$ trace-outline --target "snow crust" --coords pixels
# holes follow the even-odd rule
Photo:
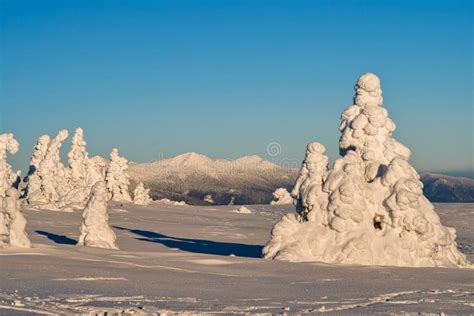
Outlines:
[[[270,204],[273,205],[277,205],[292,204],[293,202],[293,198],[288,191],[284,188],[277,188],[273,193],[273,202],[272,200]]]
[[[14,247],[29,248],[32,246],[25,230],[27,222],[20,210],[20,193],[14,185],[17,183],[18,173],[13,171],[7,160],[7,154],[16,154],[19,149],[19,144],[12,133],[9,133],[0,135],[0,248]]]
[[[360,76],[355,86],[354,104],[350,106],[342,113],[340,127],[341,135],[339,146],[342,157],[336,160],[332,169],[328,170],[328,159],[323,145],[314,142],[308,145],[306,155],[291,195],[297,199],[296,214],[287,214],[273,227],[271,239],[262,251],[266,258],[291,261],[318,261],[333,263],[372,265],[464,267],[471,265],[457,248],[455,230],[442,225],[432,205],[423,195],[423,185],[418,174],[408,161],[411,153],[409,149],[394,139],[392,135],[396,127],[388,115],[388,111],[382,107],[383,100],[379,77],[371,73]]]
[[[118,249],[116,242],[116,237],[114,233],[108,225],[108,215],[107,210],[108,194],[105,181],[98,181],[92,188],[90,196],[82,216],[83,220],[80,229],[80,235],[78,245],[101,248],[112,249]]]

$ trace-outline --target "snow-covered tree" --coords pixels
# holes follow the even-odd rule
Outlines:
[[[19,144],[12,134],[2,134],[0,137],[0,248],[11,247],[30,247],[31,244],[25,231],[26,221],[20,211],[19,192],[14,186],[13,182],[17,173],[13,171],[11,167],[7,162],[7,153],[14,154],[19,150]]]
[[[354,105],[349,106],[342,114],[340,129],[342,134],[339,145],[342,157],[336,160],[332,169],[327,171],[327,158],[324,154],[324,147],[317,143],[308,150],[292,195],[298,199],[297,213],[284,216],[273,228],[271,241],[263,249],[264,257],[292,261],[321,261],[329,263],[339,263],[373,265],[464,267],[470,265],[464,255],[457,249],[454,229],[443,226],[431,203],[423,196],[422,185],[416,170],[409,164],[410,150],[392,138],[395,125],[382,105],[383,101],[379,78],[373,74],[367,73],[359,78],[355,88]]]
[[[115,201],[123,202],[127,202],[131,203],[132,199],[129,192],[129,184],[130,184],[128,176],[125,171],[128,169],[128,160],[124,158],[119,156],[118,149],[114,148],[110,155],[110,159],[108,167],[106,173],[106,180],[107,188],[110,200]]]
[[[25,181],[24,198],[26,198],[28,203],[32,204],[36,202],[40,202],[42,203],[46,202],[41,190],[41,179],[39,175],[39,170],[41,162],[43,161],[45,157],[51,140],[50,139],[49,135],[43,135],[38,138],[36,143],[33,149],[29,170]]]
[[[68,154],[69,167],[71,171],[71,180],[75,186],[87,186],[89,183],[89,161],[87,149],[83,131],[81,128],[77,128],[71,142],[71,148]]]
[[[71,189],[67,194],[62,197],[61,202],[62,206],[77,207],[83,207],[88,198],[91,188],[96,182],[104,180],[100,170],[96,166],[93,160],[89,159],[83,130],[81,128],[77,128],[71,142],[71,149],[68,154],[69,170],[69,185]]]
[[[31,244],[26,229],[27,222],[20,210],[20,196],[19,192],[16,188],[12,187],[7,190],[6,195],[4,202],[4,210],[9,218],[9,228],[10,246],[13,247],[30,248]]]
[[[88,186],[90,187],[97,182],[104,180],[100,169],[96,167],[95,161],[89,158],[86,145],[87,145],[84,139],[84,132],[82,128],[77,128],[71,142],[71,149],[68,154],[69,167],[71,171],[71,180],[75,186]]]
[[[133,203],[137,205],[148,205],[153,201],[150,197],[149,195],[150,189],[145,188],[143,183],[141,181],[136,187],[134,190],[133,197]]]
[[[82,215],[83,219],[80,229],[80,235],[78,245],[101,248],[112,249],[118,249],[116,242],[116,236],[109,226],[107,209],[108,195],[105,181],[99,181],[92,187],[89,199]]]
[[[51,141],[43,160],[41,162],[37,171],[38,175],[41,180],[41,195],[43,196],[42,200],[54,209],[56,203],[70,190],[69,177],[68,169],[66,169],[61,161],[60,152],[63,142],[68,136],[68,130],[61,130],[55,138]]]
[[[291,204],[293,203],[293,199],[289,192],[284,188],[277,188],[273,193],[273,199],[270,204],[273,205],[278,205]]]

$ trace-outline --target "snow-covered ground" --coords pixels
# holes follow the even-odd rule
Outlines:
[[[401,312],[450,313],[474,313],[474,269],[371,267],[332,265],[317,263],[292,263],[260,259],[261,249],[270,237],[270,230],[282,214],[293,211],[292,206],[248,206],[252,214],[236,213],[238,206],[179,206],[165,205],[137,206],[112,203],[109,208],[110,223],[117,237],[117,243],[121,250],[110,250],[75,246],[81,221],[81,212],[68,213],[45,211],[23,210],[28,222],[28,231],[34,248],[20,250],[8,249],[0,250],[0,314],[30,314],[134,312],[150,314],[169,311],[177,312],[276,313],[331,312],[351,314]],[[456,227],[459,246],[472,262],[474,257],[474,204],[435,204],[444,225]]]

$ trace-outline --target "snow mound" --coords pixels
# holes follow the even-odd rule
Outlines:
[[[203,201],[211,204],[214,204],[214,202],[213,198],[211,194],[208,194],[204,196]]]
[[[239,207],[236,212],[242,214],[251,214],[253,213],[250,209],[245,206],[243,206],[243,205]]]
[[[284,188],[277,188],[273,193],[273,202],[272,200],[270,204],[273,205],[279,205],[292,204],[293,202],[293,198],[288,191]]]
[[[169,199],[165,198],[163,199],[159,199],[161,200],[153,201],[159,204],[164,204],[178,206],[187,206],[187,204],[183,201],[173,201]]]
[[[290,261],[319,261],[331,263],[425,267],[465,267],[470,265],[466,258],[457,248],[455,230],[442,225],[432,205],[423,194],[423,185],[415,169],[409,164],[410,150],[391,137],[396,127],[382,106],[383,101],[379,78],[375,74],[367,73],[360,77],[355,87],[354,105],[349,106],[342,114],[339,128],[342,134],[339,143],[341,158],[336,160],[332,169],[328,170],[328,161],[323,144],[313,143],[308,145],[306,155],[292,193],[297,200],[297,213],[284,216],[273,228],[272,237],[263,250],[264,257]]]

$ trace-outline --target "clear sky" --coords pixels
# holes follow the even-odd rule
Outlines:
[[[21,151],[11,160],[15,167],[25,170],[36,138],[42,134],[55,135],[60,128],[84,127],[90,154],[107,156],[112,147],[118,147],[123,155],[133,161],[147,161],[193,151],[217,158],[233,158],[254,153],[278,161],[285,158],[302,159],[306,143],[316,140],[326,145],[331,158],[337,157],[339,115],[352,101],[354,83],[360,74],[370,71],[381,76],[386,108],[398,126],[395,137],[413,150],[412,162],[419,170],[473,170],[473,1],[288,1],[204,1],[144,1],[140,0],[118,1],[30,1],[0,0],[1,36],[1,123],[0,130],[14,133],[21,144]],[[265,152],[269,142],[278,142],[283,150],[279,156],[269,157]]]

